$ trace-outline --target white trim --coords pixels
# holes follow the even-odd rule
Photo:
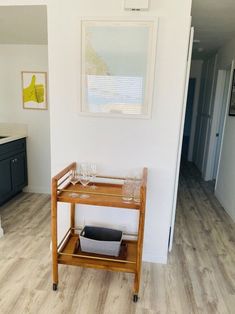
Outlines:
[[[224,208],[224,210],[232,220],[235,224],[235,213],[232,211],[230,211],[226,208]],[[216,193],[217,191],[215,190],[215,195],[218,200],[220,203],[221,205],[223,202],[223,198],[222,200],[220,196],[222,195]]]
[[[216,177],[215,190],[217,189],[218,179],[220,166],[222,153],[222,150],[224,138],[225,128],[228,115],[230,101],[230,97],[227,97],[227,100],[225,114],[223,126],[223,129],[221,137],[221,146],[220,150],[218,166],[217,173]],[[233,74],[235,62],[235,61],[233,58],[231,65],[230,81],[229,84],[228,95],[232,94],[231,93],[233,78]]]
[[[144,252],[143,255],[143,261],[145,262],[161,264],[166,264],[167,262],[167,254],[164,256],[157,254],[159,253],[148,252]]]
[[[0,238],[4,236],[4,232],[1,224],[1,215],[0,217]]]
[[[177,200],[178,190],[179,176],[181,157],[182,146],[183,138],[183,134],[185,117],[187,101],[188,92],[189,80],[191,64],[192,52],[194,33],[194,29],[192,26],[189,35],[189,40],[188,53],[186,66],[185,79],[184,95],[182,108],[181,121],[181,122],[178,145],[178,153],[176,167],[175,175],[174,190],[174,194],[172,211],[171,224],[171,232],[169,246],[169,251],[173,250],[172,249],[173,240],[174,234],[174,229],[176,212]]]
[[[33,193],[46,194],[50,194],[51,192],[50,193],[50,188],[35,186],[29,186],[31,185],[28,186],[24,188],[24,192]]]

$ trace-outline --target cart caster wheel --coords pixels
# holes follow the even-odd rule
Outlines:
[[[133,297],[133,302],[136,303],[137,303],[137,302],[139,298],[137,294],[134,294]]]
[[[53,283],[53,291],[57,291],[57,286],[59,286],[55,283]]]

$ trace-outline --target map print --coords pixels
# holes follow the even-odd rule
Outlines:
[[[85,73],[87,90],[86,97],[87,104],[90,112],[136,114],[140,114],[145,97],[144,93],[146,81],[146,73],[148,38],[148,29],[143,27],[137,27],[133,29],[127,26],[111,26],[113,27],[102,26],[96,27],[88,26],[85,32]]]

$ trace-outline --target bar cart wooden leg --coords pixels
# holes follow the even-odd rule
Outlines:
[[[58,264],[57,245],[57,182],[58,181],[54,180],[52,182],[52,193],[51,212],[51,223],[52,243],[52,266],[53,286],[53,291],[55,291],[57,290],[58,282]]]
[[[72,228],[75,228],[75,204],[73,203],[71,203],[70,212],[70,220],[71,234],[74,234],[74,229]]]
[[[141,203],[139,215],[138,237],[138,241],[137,246],[138,246],[137,253],[137,267],[135,275],[134,285],[134,289],[133,302],[137,302],[139,298],[138,296],[140,284],[140,280],[142,265],[142,261],[143,241],[144,229],[145,215],[146,195],[146,187],[141,186],[141,192],[140,190],[141,196]],[[147,175],[146,173],[145,176]]]
[[[138,294],[139,292],[140,282],[140,278],[138,273],[135,274],[134,284],[134,288],[133,301],[135,303],[137,302],[139,298]]]

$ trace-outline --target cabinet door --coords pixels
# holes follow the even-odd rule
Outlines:
[[[21,154],[17,154],[14,158],[11,159],[11,168],[13,191],[18,191],[20,190],[27,185],[27,173],[26,158],[26,154],[24,153],[19,153]]]
[[[9,159],[4,160],[0,161],[0,203],[6,199],[11,195],[12,190],[11,171],[11,160]]]

